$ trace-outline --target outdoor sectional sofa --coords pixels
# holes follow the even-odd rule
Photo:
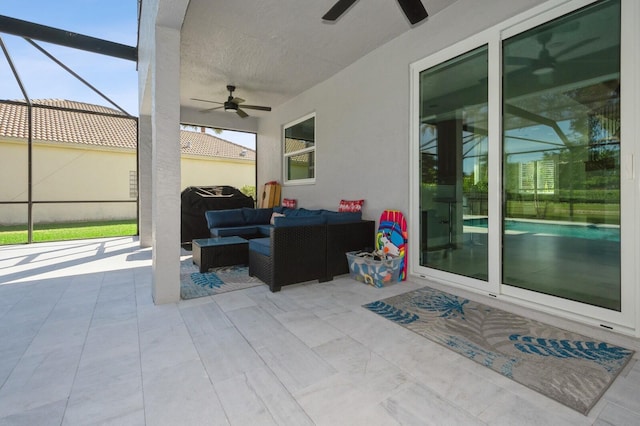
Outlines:
[[[361,220],[361,213],[339,212],[324,210],[292,209],[277,207],[272,209],[232,209],[237,211],[214,211],[205,213],[212,237],[239,236],[249,240],[249,274],[258,278],[267,284],[272,292],[280,291],[282,286],[315,280],[322,282],[332,280],[334,276],[349,273],[348,265],[345,253],[349,251],[374,249],[375,221]]]
[[[254,208],[245,207],[241,208],[205,211],[205,217],[211,237],[217,237],[238,236],[247,239],[269,236],[271,226],[270,221],[274,210],[271,208]]]

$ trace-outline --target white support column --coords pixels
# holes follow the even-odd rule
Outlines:
[[[155,304],[175,302],[180,299],[180,281],[179,277],[180,259],[180,139],[179,131],[180,113],[179,83],[180,61],[180,30],[157,26],[155,30],[155,53],[152,63],[151,105],[152,151],[152,216],[153,266],[152,294]]]
[[[141,113],[138,122],[138,183],[139,205],[139,241],[141,247],[151,247],[153,243],[152,234],[152,132],[151,115]]]

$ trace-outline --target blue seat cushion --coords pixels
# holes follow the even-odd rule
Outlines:
[[[241,226],[245,225],[245,219],[241,208],[236,209],[216,210],[210,210],[205,212],[205,216],[209,229],[214,228],[237,226]]]
[[[211,228],[210,233],[212,237],[238,236],[247,236],[254,235],[258,233],[258,229],[255,225],[253,226],[245,226],[225,227]]]
[[[259,234],[266,236],[270,236],[270,231],[273,226],[271,225],[258,225],[257,228]]]
[[[258,238],[249,240],[249,250],[254,251],[266,256],[270,256],[270,240],[269,236],[264,238]]]

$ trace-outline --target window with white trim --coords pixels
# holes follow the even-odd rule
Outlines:
[[[285,184],[310,184],[315,182],[315,153],[316,149],[315,138],[315,113],[313,113],[285,125],[283,129],[283,171]]]

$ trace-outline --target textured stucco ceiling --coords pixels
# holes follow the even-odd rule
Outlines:
[[[246,100],[247,104],[275,107],[336,73],[373,50],[412,28],[395,0],[360,0],[335,23],[324,23],[321,18],[337,0],[232,0],[191,0],[183,24],[181,42],[181,105],[202,109],[215,106],[191,100],[191,98],[202,98],[218,101],[227,100],[226,84],[238,86],[235,95]],[[456,0],[422,0],[431,17]],[[246,112],[258,117],[265,113],[251,110]],[[429,25],[429,18],[416,25]]]

